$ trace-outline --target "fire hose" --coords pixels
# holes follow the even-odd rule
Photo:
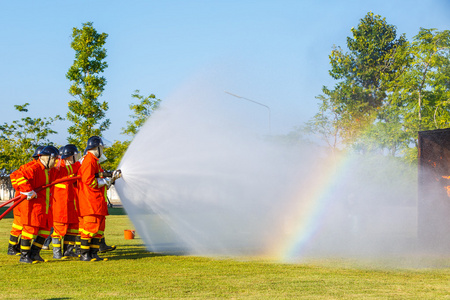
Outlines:
[[[2,207],[12,202],[14,202],[14,204],[9,207],[1,216],[0,214],[0,221],[4,217],[12,210],[23,201],[28,197],[25,195],[20,195],[15,197],[0,205],[0,207]],[[74,176],[76,177],[64,178],[56,180],[49,184],[39,187],[33,190],[36,192],[36,193],[44,189],[52,186],[59,183],[78,180],[82,177],[80,176]]]
[[[0,220],[24,200],[25,200],[27,196],[25,195],[20,195],[15,197],[0,205],[0,208],[12,202],[14,202],[14,204],[9,207],[1,216],[0,214]],[[80,176],[74,176],[76,177],[64,178],[56,180],[49,184],[39,187],[33,190],[36,192],[36,193],[44,189],[52,186],[59,183],[64,182],[74,181],[79,179],[82,177]],[[113,172],[110,172],[106,171],[95,174],[96,179],[97,178],[102,177],[110,177],[118,176],[115,178],[119,178],[122,176],[121,171],[122,170],[117,170]],[[114,181],[116,179],[113,179],[113,183]]]

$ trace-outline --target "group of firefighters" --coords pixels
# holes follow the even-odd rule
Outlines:
[[[69,144],[59,149],[51,145],[38,147],[33,155],[33,160],[23,165],[10,175],[12,185],[16,192],[16,196],[22,195],[27,198],[14,208],[14,218],[8,248],[8,255],[20,255],[19,261],[23,263],[33,263],[46,261],[39,255],[45,240],[50,234],[50,230],[53,226],[53,232],[51,236],[53,247],[53,259],[66,259],[72,257],[79,257],[81,261],[98,261],[107,260],[98,256],[101,245],[105,245],[104,240],[105,218],[108,214],[107,196],[106,191],[116,179],[121,178],[121,171],[105,172],[100,165],[103,158],[104,143],[100,137],[94,135],[88,139],[83,158],[75,145]],[[59,182],[46,188],[40,188],[50,184],[56,180]]]

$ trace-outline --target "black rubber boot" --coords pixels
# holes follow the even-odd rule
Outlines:
[[[61,245],[61,240],[58,238],[53,237],[52,239],[53,249],[53,258],[56,259],[62,259],[63,255],[62,256]]]
[[[85,239],[81,239],[80,252],[80,261],[94,261],[96,260],[92,258],[90,252],[89,240]]]
[[[74,253],[75,242],[76,236],[72,235],[66,235],[64,236],[63,255],[63,259],[68,259],[74,257],[78,257],[78,255]]]
[[[20,254],[20,251],[17,246],[19,245],[19,238],[16,236],[10,235],[10,239],[9,241],[7,254],[10,255],[16,255]]]
[[[91,240],[90,247],[90,254],[93,260],[95,259],[97,261],[105,261],[107,260],[105,257],[105,259],[98,256],[100,239],[96,238],[92,238]]]
[[[112,251],[116,249],[116,245],[108,246],[105,241],[105,240],[104,236],[101,240],[100,238],[99,249],[99,253],[107,252],[108,251]]]
[[[63,259],[70,259],[68,258],[78,257],[78,256],[74,251],[74,249],[75,245],[69,244],[64,244]]]
[[[14,256],[18,254],[16,253],[20,253],[21,252],[17,252],[15,245],[9,244],[8,247],[7,254],[10,255]]]
[[[18,243],[15,247],[16,252],[17,251],[16,255],[20,255],[21,249],[20,250],[21,240],[22,240],[20,236]]]
[[[81,247],[80,249],[81,243],[81,236],[79,235],[77,235],[75,239],[75,253],[79,258],[81,254]]]
[[[42,247],[45,240],[46,239],[42,236],[37,236],[33,243],[32,247],[31,245],[30,256],[33,261],[46,262],[48,261],[46,260],[45,260],[40,256],[40,252]]]
[[[33,259],[32,261],[30,254],[31,246],[31,240],[23,239],[21,239],[21,256],[19,260],[19,262],[24,263],[33,263]]]

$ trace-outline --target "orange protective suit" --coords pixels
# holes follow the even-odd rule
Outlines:
[[[10,232],[9,248],[11,247],[15,247],[19,244],[19,237],[21,236],[23,228],[23,225],[21,220],[20,213],[18,206],[16,206],[13,210],[14,219],[13,221],[12,228]],[[19,173],[15,171],[15,172],[11,173],[10,177],[12,185],[12,187],[16,190],[15,194],[15,198],[21,194],[17,191],[17,183],[22,181],[24,179],[22,178],[21,178]],[[25,168],[30,165],[36,162],[33,160],[20,167]],[[14,248],[12,248],[12,252],[7,253],[11,255],[14,254]],[[17,248],[16,249],[18,252]]]
[[[13,210],[14,219],[13,222],[12,229],[10,234],[17,237],[21,234],[23,227],[22,221],[21,221],[19,208],[17,205]],[[22,181],[24,179],[19,172],[18,173],[17,170],[10,174],[11,184],[15,191],[15,197],[19,196],[20,194],[18,191],[18,187],[17,183]],[[21,166],[20,169],[25,168],[35,163],[36,161],[37,160],[33,160]]]
[[[76,192],[74,186],[75,182],[71,181],[69,182],[65,182],[59,183],[54,185],[53,192],[53,208],[52,206],[53,214],[53,220],[57,222],[66,223],[78,223],[78,215],[76,209]],[[61,167],[65,167],[65,163],[61,162]],[[68,178],[75,176],[75,174],[71,174]]]
[[[108,215],[108,211],[106,193],[106,186],[100,187],[98,185],[97,179],[95,175],[100,172],[103,172],[98,159],[92,153],[88,152],[84,158],[81,166],[78,172],[81,177],[78,188],[79,198],[80,216],[93,215],[100,215],[104,216]]]
[[[72,182],[64,182],[56,184],[53,187],[52,207],[53,221],[54,232],[51,237],[63,238],[68,233],[74,235],[78,234],[78,214],[76,210],[76,191],[74,187],[76,183]],[[64,159],[59,161],[60,167],[65,167]],[[73,174],[68,177],[76,176]]]
[[[78,183],[79,214],[83,219],[83,230],[81,234],[81,239],[100,238],[103,236],[105,225],[105,216],[109,215],[107,205],[106,186],[99,187],[97,179],[95,175],[103,170],[100,165],[99,160],[96,156],[89,152],[84,156],[84,159],[78,173],[81,177]]]
[[[22,238],[29,239],[35,238],[37,234],[44,236],[48,236],[49,230],[52,224],[51,203],[51,188],[49,187],[37,192],[37,196],[35,199],[25,200],[20,204],[18,205],[22,223],[23,225]],[[38,159],[33,164],[25,165],[16,171],[19,179],[16,179],[18,192],[29,192],[50,183],[55,180],[68,176],[77,172],[80,166],[80,162],[70,166],[48,169],[47,170],[44,166]]]

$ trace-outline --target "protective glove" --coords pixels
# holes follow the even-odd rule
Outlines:
[[[20,192],[20,194],[28,196],[27,197],[27,198],[25,199],[30,200],[37,197],[37,195],[35,191],[33,190],[29,192]]]
[[[105,177],[107,178],[97,178],[98,186],[99,188],[105,186],[106,186],[108,190],[109,189],[111,185],[111,178]]]
[[[121,174],[121,170],[120,169],[116,169],[118,170],[113,171],[112,176],[111,178],[113,182],[122,176]]]

